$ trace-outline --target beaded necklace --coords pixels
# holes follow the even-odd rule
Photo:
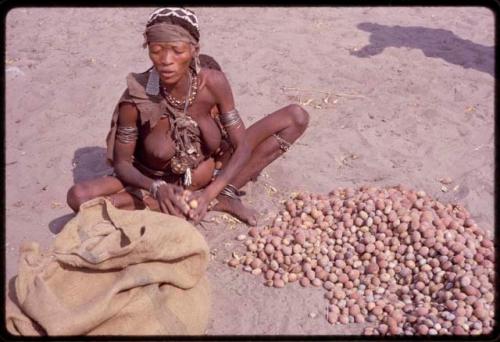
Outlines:
[[[198,88],[198,78],[196,74],[191,70],[190,70],[188,75],[189,79],[189,85],[188,96],[182,101],[170,95],[168,91],[162,85],[163,94],[168,103],[175,108],[181,110],[186,107],[186,100],[187,102],[187,107],[191,106],[195,99],[197,94]]]
[[[163,95],[166,99],[167,111],[171,128],[171,132],[172,138],[175,143],[175,147],[176,151],[174,156],[170,159],[170,168],[174,174],[183,175],[183,182],[186,187],[190,186],[192,181],[191,172],[197,167],[201,153],[201,132],[196,122],[188,113],[188,108],[194,101],[198,88],[197,84],[198,80],[196,74],[189,73],[189,79],[188,92],[184,101],[181,101],[170,96],[163,86]]]

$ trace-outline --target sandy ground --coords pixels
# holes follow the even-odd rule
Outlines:
[[[289,152],[266,169],[257,183],[248,184],[246,200],[260,210],[263,225],[279,210],[280,201],[299,190],[325,193],[334,188],[370,184],[376,186],[403,184],[423,190],[445,203],[458,202],[468,209],[481,227],[493,234],[494,164],[494,15],[486,8],[383,8],[196,8],[202,31],[202,52],[214,56],[221,64],[231,82],[237,105],[247,125],[290,102],[301,102],[310,114],[310,125],[305,134]],[[6,282],[15,276],[19,245],[24,241],[38,241],[45,248],[73,214],[65,202],[67,190],[73,183],[105,174],[109,170],[104,161],[104,141],[114,106],[124,88],[126,73],[144,71],[151,65],[142,46],[142,30],[151,8],[82,8],[34,9],[14,9],[8,14],[6,28]],[[327,303],[320,288],[303,289],[297,284],[281,289],[264,288],[261,278],[229,268],[223,263],[233,250],[243,249],[234,237],[247,231],[245,225],[233,223],[220,214],[210,213],[207,218],[219,220],[200,227],[213,252],[208,271],[214,290],[212,317],[207,334],[359,334],[364,324],[330,326],[323,316]],[[438,178],[449,176],[454,180],[444,193]]]

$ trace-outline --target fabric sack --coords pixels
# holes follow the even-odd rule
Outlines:
[[[198,335],[204,334],[208,321],[210,298],[210,290],[205,274],[208,261],[208,246],[203,237],[192,224],[180,218],[153,211],[143,210],[130,211],[117,209],[103,198],[97,198],[82,205],[77,215],[67,223],[47,252],[41,252],[38,243],[26,243],[21,248],[18,274],[15,283],[15,302],[7,299],[6,316],[7,330],[14,335]]]

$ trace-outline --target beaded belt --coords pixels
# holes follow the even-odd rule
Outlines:
[[[153,178],[162,179],[170,183],[176,184],[180,185],[182,182],[182,175],[178,175],[171,173],[173,172],[159,170],[155,170],[148,167],[141,163],[136,159],[135,159],[133,163],[133,164],[136,168],[147,176]]]

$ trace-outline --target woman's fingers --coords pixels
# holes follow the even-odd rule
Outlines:
[[[159,205],[161,212],[169,214],[168,208],[166,206],[163,202],[162,200],[157,201],[159,202]]]
[[[159,202],[161,211],[173,215],[184,218],[188,218],[198,223],[206,213],[206,206],[205,201],[202,195],[202,191],[193,192],[187,191],[178,185],[169,184],[168,186],[160,187],[159,192]],[[187,203],[195,199],[198,203],[197,207],[193,208]]]
[[[175,197],[170,197],[167,201],[169,206],[169,208],[173,215],[180,217],[184,217],[181,211],[180,212],[178,205],[177,207],[173,199]]]
[[[180,195],[174,195],[172,200],[174,204],[177,208],[181,210],[181,212],[185,215],[187,215],[189,211],[189,205],[182,200],[181,199],[182,194]]]
[[[189,217],[193,220],[196,221],[197,217],[199,216],[198,213],[198,209],[191,209],[189,213]]]
[[[163,209],[164,208],[167,210],[163,211],[171,215],[180,216],[179,212],[176,210],[175,209],[174,205],[171,203],[168,192],[167,190],[167,196],[162,196],[162,197],[160,201],[160,205],[163,205]]]
[[[190,213],[190,218],[197,223],[205,216],[206,212],[206,207],[203,203],[199,203],[201,204],[196,208],[191,210]]]
[[[189,213],[189,217],[196,225],[199,221],[199,215],[198,208],[196,209],[192,209]]]
[[[176,213],[176,216],[182,216],[182,214],[186,215],[187,213],[186,207],[180,199],[182,195],[182,190],[176,187],[172,187],[168,189],[168,197],[172,205],[173,209]]]
[[[182,217],[183,217],[168,200],[161,200],[163,201],[159,201],[161,211],[164,213],[171,215]]]
[[[159,188],[158,197],[158,201],[162,212],[172,215],[183,217],[182,213],[177,209],[177,205],[175,201],[176,197],[172,186],[163,186]]]

